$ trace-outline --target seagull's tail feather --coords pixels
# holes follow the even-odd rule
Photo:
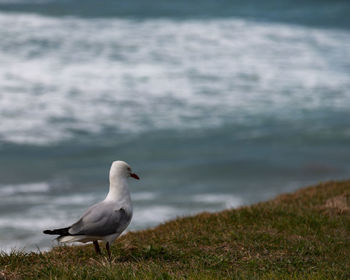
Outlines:
[[[69,235],[71,234],[67,231],[71,228],[70,227],[66,227],[66,228],[55,229],[51,230],[44,230],[43,233],[46,234],[55,235],[59,235],[64,236]]]
[[[78,235],[74,236],[70,235],[65,235],[67,236],[59,236],[57,239],[57,241],[62,243],[69,242],[86,242],[94,240],[94,239],[91,240],[84,235]]]
[[[50,230],[46,230],[42,232],[45,234],[56,235],[60,235],[55,239],[59,242],[65,243],[66,242],[82,242],[87,243],[85,242],[94,241],[100,239],[99,237],[86,235],[73,235],[69,233],[70,226],[65,228],[56,229]]]

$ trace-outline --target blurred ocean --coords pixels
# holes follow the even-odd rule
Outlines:
[[[206,211],[215,211],[268,199],[280,193],[292,191],[303,186],[325,180],[350,178],[350,1],[250,1],[178,0],[86,1],[0,0],[0,250],[9,251],[13,248],[31,250],[46,250],[56,243],[41,233],[44,228],[65,226],[75,221],[89,205],[103,199],[108,190],[108,173],[112,160],[126,160],[140,177],[140,181],[130,181],[135,210],[130,230],[148,228],[175,217]]]

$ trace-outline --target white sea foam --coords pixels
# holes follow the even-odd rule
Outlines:
[[[42,145],[74,138],[76,133],[98,134],[104,131],[136,133],[147,130],[175,128],[214,127],[229,122],[241,122],[250,117],[274,115],[281,119],[295,118],[302,110],[320,110],[324,107],[344,110],[350,106],[350,78],[346,70],[349,62],[348,48],[350,41],[350,32],[317,29],[277,24],[266,24],[237,19],[215,20],[147,20],[140,22],[127,19],[103,19],[53,18],[35,15],[17,14],[0,14],[0,38],[6,38],[0,41],[0,63],[7,66],[0,69],[0,140],[18,143],[28,143]]]
[[[135,201],[144,201],[155,200],[153,199],[157,198],[157,194],[153,192],[137,192],[132,194],[132,200]]]
[[[0,185],[0,202],[4,204],[13,203],[36,203],[41,205],[46,204],[54,205],[55,207],[59,207],[63,205],[89,205],[92,203],[96,202],[96,195],[91,193],[81,193],[77,194],[71,193],[68,195],[54,195],[50,194],[51,186],[49,182],[37,182],[35,183],[18,184],[8,185]]]
[[[50,199],[50,196],[46,194],[42,194],[40,193],[35,195],[31,194],[29,194],[17,193],[16,195],[4,196],[0,198],[0,203],[3,205],[7,205],[12,207],[15,205],[32,204],[36,204],[41,203]]]
[[[163,205],[157,205],[155,206],[149,206],[142,208],[135,208],[131,226],[133,228],[143,228],[157,225],[161,223],[181,215],[184,214],[184,209],[181,209],[169,206]]]
[[[39,233],[43,229],[46,227],[55,226],[55,221],[54,217],[51,217],[47,215],[45,217],[44,215],[34,216],[27,214],[26,216],[20,215],[14,215],[10,217],[0,217],[0,227],[5,228],[12,228],[23,231],[24,230],[36,231]]]
[[[56,206],[69,205],[67,206],[77,205],[88,206],[92,204],[97,202],[96,200],[96,196],[92,194],[69,194],[71,195],[64,196],[52,197],[50,201],[50,203]]]
[[[225,208],[236,208],[242,205],[243,205],[243,200],[240,198],[231,194],[198,194],[193,197],[193,201],[197,202],[201,202],[211,204],[220,204]]]
[[[24,193],[28,194],[29,193],[45,193],[49,191],[50,187],[48,183],[46,182],[37,182],[35,183],[28,183],[24,184],[8,185],[0,186],[0,195],[3,196],[11,196],[17,194]]]

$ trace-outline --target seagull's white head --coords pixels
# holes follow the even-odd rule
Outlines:
[[[138,180],[139,180],[139,176],[132,172],[132,171],[131,167],[126,162],[122,161],[114,161],[112,164],[110,171],[110,181],[115,181],[119,178],[125,178],[132,177]]]

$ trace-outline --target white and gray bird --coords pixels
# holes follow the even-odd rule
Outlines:
[[[140,179],[134,172],[133,174],[131,168],[125,161],[114,161],[111,166],[109,175],[110,185],[108,194],[104,200],[90,207],[77,222],[68,227],[50,230],[46,230],[42,233],[53,235],[60,235],[57,239],[60,242],[93,242],[96,253],[101,254],[98,241],[104,241],[106,244],[106,248],[110,260],[111,257],[110,246],[114,241],[127,227],[131,220],[133,211],[132,204],[128,187],[128,182],[127,180],[130,176],[136,179]]]

